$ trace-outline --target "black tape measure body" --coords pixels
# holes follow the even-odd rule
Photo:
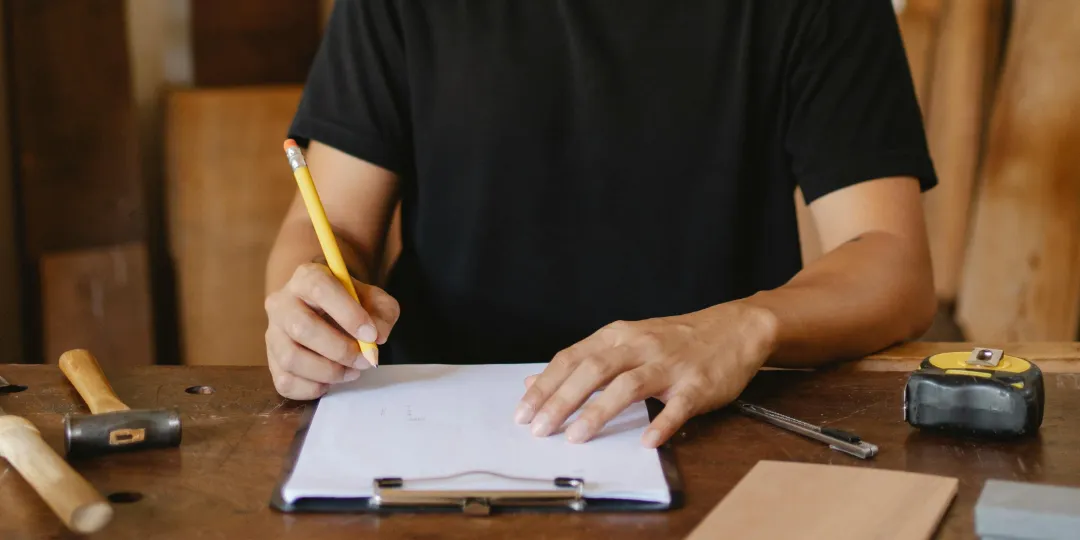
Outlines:
[[[986,437],[1014,437],[1036,432],[1042,424],[1044,404],[1044,385],[1041,370],[1029,361],[998,352],[1001,358],[996,365],[972,365],[969,360],[975,356],[973,352],[954,352],[932,355],[924,359],[917,370],[910,375],[904,393],[904,418],[910,425],[924,429]]]

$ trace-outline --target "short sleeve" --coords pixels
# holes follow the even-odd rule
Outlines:
[[[404,50],[399,24],[391,0],[336,0],[305,84],[298,108],[288,132],[304,148],[313,140],[400,174],[411,154],[408,103],[408,92]]]
[[[892,176],[912,176],[918,178],[922,192],[937,185],[937,177],[929,154],[923,122],[895,13],[890,0],[823,0],[813,5],[795,39],[787,75],[787,126],[785,144],[796,179],[808,203],[831,192],[863,181]]]

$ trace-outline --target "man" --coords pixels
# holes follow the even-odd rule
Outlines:
[[[356,379],[367,364],[356,349],[356,338],[380,343],[383,363],[551,362],[531,379],[514,417],[538,436],[551,435],[579,408],[585,408],[564,435],[574,442],[586,441],[629,404],[655,395],[666,407],[645,432],[643,444],[653,447],[668,439],[688,418],[730,403],[762,366],[808,367],[861,356],[923,333],[933,316],[935,301],[919,194],[936,183],[894,13],[888,0],[338,0],[289,135],[308,147],[307,159],[362,296],[358,306],[319,262],[320,248],[299,198],[288,212],[268,264],[267,352],[276,387],[286,397],[312,400],[336,383]],[[802,269],[792,193],[802,188],[825,254]],[[374,282],[391,212],[402,201],[402,250],[384,291]]]

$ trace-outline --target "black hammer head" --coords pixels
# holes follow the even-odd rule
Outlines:
[[[153,410],[131,410],[91,415],[65,415],[65,440],[66,452],[69,457],[83,457],[120,451],[140,450],[154,448],[175,447],[180,444],[182,431],[179,413],[177,409],[157,409]]]

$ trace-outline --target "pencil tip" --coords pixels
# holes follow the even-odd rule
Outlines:
[[[373,347],[371,348],[363,348],[362,353],[363,357],[367,360],[372,367],[376,368],[379,366],[378,355],[378,349]]]

